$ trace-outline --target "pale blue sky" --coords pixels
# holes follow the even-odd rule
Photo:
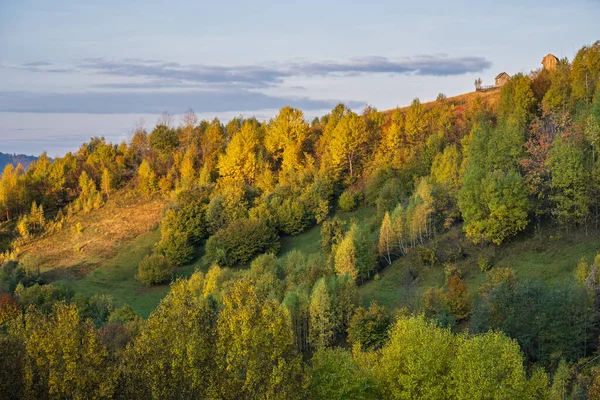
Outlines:
[[[324,113],[340,100],[359,110],[368,103],[382,110],[409,103],[414,96],[429,101],[442,91],[449,96],[470,91],[477,76],[489,85],[498,72],[527,72],[538,67],[545,53],[572,58],[573,50],[599,39],[600,2],[588,0],[554,1],[495,1],[491,2],[441,1],[310,1],[297,2],[253,1],[63,0],[0,0],[0,151],[38,154],[44,150],[55,156],[74,149],[92,135],[104,135],[115,141],[125,139],[132,126],[142,118],[150,128],[162,110],[177,114],[191,107],[203,118],[218,116],[224,120],[239,114],[269,119],[279,108],[289,104],[303,109],[308,118]]]

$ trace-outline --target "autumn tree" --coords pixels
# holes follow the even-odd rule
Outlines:
[[[280,399],[301,398],[301,360],[296,350],[289,315],[278,304],[263,297],[256,291],[251,281],[243,280],[234,284],[230,293],[223,298],[224,307],[218,317],[217,368],[220,376],[218,382],[218,392],[222,398],[232,399],[239,398],[269,398]]]
[[[297,168],[303,163],[304,155],[304,145],[310,133],[309,127],[305,120],[302,111],[288,106],[281,109],[276,117],[270,121],[267,127],[265,135],[265,147],[284,172],[293,170]]]
[[[151,315],[139,334],[125,352],[122,363],[125,382],[122,395],[129,398],[149,398],[153,399],[176,398],[204,398],[214,395],[217,382],[215,348],[217,340],[216,330],[217,322],[217,312],[216,305],[211,297],[204,296],[205,282],[201,273],[196,272],[188,280],[179,280],[172,285],[169,293]]]
[[[262,132],[257,123],[246,121],[241,128],[231,139],[226,149],[225,153],[221,155],[218,164],[219,173],[222,177],[227,178],[235,182],[253,183],[256,178],[263,167],[263,159],[261,153]]]
[[[386,212],[381,226],[379,234],[378,249],[379,256],[383,258],[390,266],[392,262],[392,252],[395,244],[394,235],[391,223],[389,212]]]
[[[75,306],[58,303],[53,308],[51,315],[43,315],[32,308],[26,313],[22,322],[11,328],[11,336],[20,338],[25,344],[27,355],[25,366],[25,392],[27,397],[36,398],[44,398],[48,397],[83,399],[91,397],[102,398],[111,397],[115,389],[117,376],[115,367],[111,364],[107,350],[90,320],[82,321]]]

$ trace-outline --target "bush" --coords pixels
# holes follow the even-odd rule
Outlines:
[[[232,266],[238,264],[246,264],[256,256],[260,254],[272,252],[274,253],[278,250],[280,245],[278,236],[276,230],[271,227],[264,221],[255,219],[241,219],[234,222],[225,228],[221,229],[209,238],[206,244],[206,254],[210,261],[222,266]]]
[[[438,261],[438,259],[436,255],[435,250],[428,248],[419,246],[417,249],[418,251],[418,257],[420,262],[423,267],[436,265]]]
[[[358,205],[358,195],[347,188],[341,195],[338,201],[339,208],[343,211],[349,212],[355,209]]]
[[[153,285],[165,283],[171,280],[172,267],[166,257],[160,254],[152,254],[144,257],[139,264],[138,273],[136,279],[147,285]]]
[[[295,199],[288,198],[283,201],[276,211],[277,213],[280,230],[287,235],[295,235],[301,233],[310,223],[309,216],[303,203]]]
[[[190,243],[188,239],[188,235],[182,232],[176,231],[172,231],[167,236],[162,238],[157,247],[158,251],[165,256],[169,263],[178,266],[185,265],[193,259],[194,255],[194,248]]]
[[[481,272],[485,272],[489,271],[492,267],[492,265],[490,261],[487,257],[481,256],[480,256],[477,261],[479,267],[481,271]]]

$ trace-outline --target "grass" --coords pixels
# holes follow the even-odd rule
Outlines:
[[[134,204],[109,204],[102,209],[78,218],[85,222],[83,234],[77,235],[68,229],[38,241],[25,248],[25,256],[35,248],[36,260],[41,260],[43,274],[48,281],[66,284],[76,292],[89,296],[96,294],[113,295],[118,305],[129,304],[142,316],[147,317],[169,290],[169,285],[146,287],[135,279],[139,261],[150,252],[160,236],[157,226],[164,203],[153,201]],[[440,262],[432,267],[422,267],[415,249],[381,270],[376,278],[358,287],[362,305],[367,305],[373,300],[391,309],[406,307],[416,311],[420,308],[423,295],[427,288],[444,286],[444,265],[453,249],[462,248],[464,256],[451,263],[462,271],[470,292],[474,295],[485,280],[485,274],[480,271],[477,260],[484,256],[495,267],[512,267],[518,278],[542,280],[553,285],[573,279],[573,272],[581,256],[591,260],[600,249],[600,237],[597,232],[572,231],[567,234],[564,230],[546,228],[539,234],[529,232],[500,247],[489,245],[473,245],[463,234],[460,226],[456,226],[424,245],[435,250]],[[282,237],[279,257],[284,256],[293,249],[309,254],[321,253],[320,224],[298,235]],[[334,215],[347,222],[355,220],[374,226],[376,210],[372,207],[363,207],[351,212],[338,212]],[[206,272],[210,265],[204,254],[204,246],[196,248],[195,262],[176,270],[177,276],[188,276],[196,269]],[[62,260],[58,259],[61,254],[68,255]],[[128,225],[123,228],[114,224]]]
[[[298,250],[308,255],[322,252],[321,251],[321,238],[320,233],[321,225],[317,225],[295,236],[286,236],[282,238],[280,251],[278,252],[278,256],[283,256],[292,250]],[[373,207],[363,207],[350,212],[343,212],[339,211],[335,213],[335,216],[347,223],[354,219],[360,222],[364,222],[370,224],[376,213],[376,209]]]
[[[499,247],[492,245],[479,246],[471,244],[461,233],[461,227],[457,226],[441,236],[427,246],[433,247],[442,259],[449,248],[461,245],[466,253],[466,257],[451,263],[463,272],[466,284],[471,294],[476,295],[479,287],[486,280],[486,274],[480,271],[477,261],[481,256],[487,258],[494,268],[507,267],[513,268],[518,279],[540,280],[551,285],[564,283],[573,280],[573,273],[579,260],[584,257],[591,261],[596,253],[600,252],[600,237],[597,232],[591,232],[586,235],[583,230],[572,231],[567,234],[559,229],[547,229],[538,234],[533,233],[523,234],[511,242]],[[445,277],[442,262],[435,266],[426,268],[421,267],[416,250],[400,258],[390,266],[380,271],[378,280],[372,280],[359,288],[362,303],[367,306],[373,298],[380,304],[390,308],[407,307],[414,310],[420,308],[423,294],[429,288],[443,286]],[[410,270],[420,270],[419,277],[415,280],[411,278]]]
[[[141,235],[133,241],[122,246],[114,258],[108,260],[85,276],[79,279],[71,277],[55,281],[66,285],[76,292],[90,297],[96,294],[106,294],[114,297],[118,305],[129,304],[139,314],[146,318],[154,310],[161,300],[169,292],[169,285],[147,287],[135,279],[139,262],[146,255],[151,253],[154,246],[161,236],[158,229]],[[188,277],[194,271],[194,265],[190,265],[176,269],[175,275]]]

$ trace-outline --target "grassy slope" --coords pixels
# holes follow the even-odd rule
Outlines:
[[[468,106],[476,100],[479,99],[483,102],[493,107],[499,103],[501,90],[500,87],[483,92],[471,92],[462,94],[455,96],[449,97],[443,101],[447,103],[452,103],[458,106]],[[436,100],[428,102],[422,103],[426,110],[427,109],[439,105],[439,101]],[[390,115],[396,109],[384,110],[383,115]],[[400,110],[407,111],[410,106],[405,106],[403,107],[399,107]]]
[[[573,279],[573,271],[582,256],[591,261],[595,254],[600,251],[600,237],[597,232],[574,231],[567,234],[556,229],[543,231],[538,235],[533,234],[523,235],[511,242],[500,247],[471,245],[466,239],[461,238],[460,227],[455,227],[449,232],[437,237],[438,253],[443,256],[446,248],[460,243],[467,252],[467,257],[452,263],[464,273],[466,283],[471,293],[476,294],[479,287],[485,280],[485,274],[480,271],[476,261],[483,256],[490,260],[494,267],[509,267],[515,270],[517,278],[542,280],[550,284],[556,284]],[[392,265],[380,272],[380,279],[372,281],[359,288],[363,303],[367,305],[373,298],[379,303],[391,308],[406,307],[416,309],[420,308],[423,294],[429,287],[441,287],[444,283],[444,268],[441,264],[425,269],[418,279],[414,281],[410,280],[409,268],[420,265],[415,251],[399,259]]]
[[[110,204],[95,212],[80,218],[86,223],[83,235],[76,235],[68,229],[32,244],[35,248],[36,259],[42,262],[44,274],[48,280],[66,284],[76,292],[91,296],[95,294],[111,294],[119,305],[127,303],[143,316],[148,316],[168,291],[168,285],[147,288],[134,279],[139,261],[150,252],[161,235],[156,227],[163,203],[142,202],[136,205],[119,206]],[[461,246],[467,256],[452,263],[463,271],[469,289],[473,294],[486,277],[477,266],[478,257],[485,256],[496,266],[514,268],[518,277],[543,280],[551,283],[558,283],[572,278],[572,273],[579,259],[584,256],[591,260],[600,249],[600,237],[597,232],[591,232],[587,235],[581,231],[567,233],[560,230],[546,230],[537,235],[531,233],[522,235],[512,242],[500,247],[474,245],[463,236],[460,225],[439,236],[426,245],[434,249],[443,262],[450,249]],[[416,309],[420,307],[423,293],[430,287],[441,287],[444,283],[444,269],[441,262],[433,267],[421,268],[416,250],[380,271],[378,278],[359,287],[363,305],[368,305],[372,299],[389,308],[407,307]],[[283,238],[279,257],[294,249],[310,254],[320,252],[320,226],[315,226],[300,234]],[[375,217],[375,208],[361,208],[350,213],[337,212],[337,216],[347,222],[354,219],[372,224]],[[176,271],[176,275],[189,276],[194,269],[206,271],[209,266],[200,246],[195,262]],[[111,221],[128,218],[129,227],[117,230],[106,221],[109,216]],[[63,251],[70,255],[61,263],[57,262],[57,255]],[[413,280],[410,274],[411,268],[420,270],[419,279]],[[81,250],[76,250],[81,243],[89,243]]]

